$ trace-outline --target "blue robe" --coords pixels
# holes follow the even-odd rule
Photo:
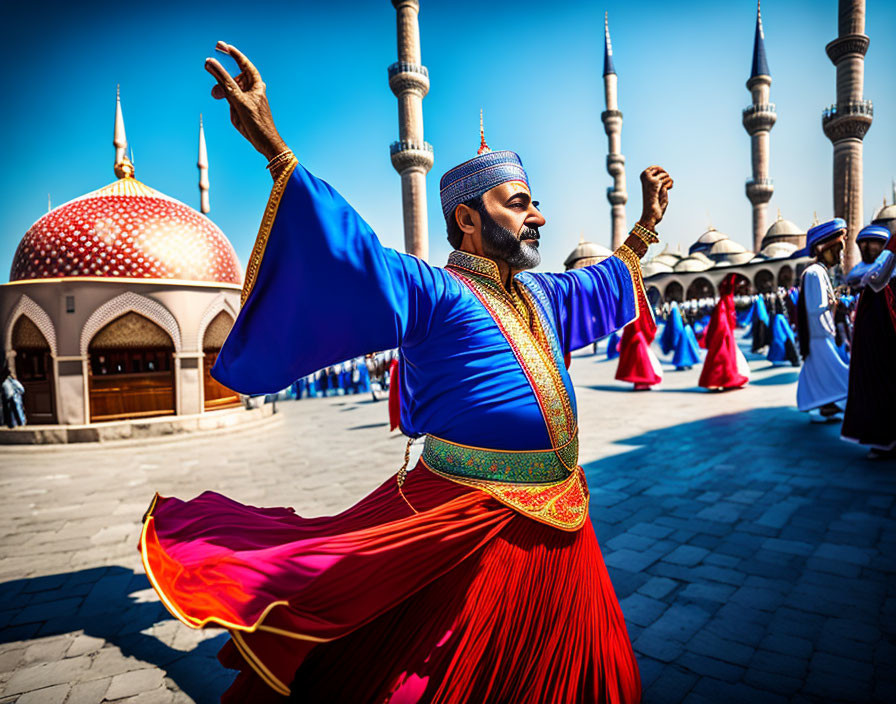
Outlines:
[[[660,346],[663,354],[668,354],[674,351],[679,344],[679,340],[684,330],[682,319],[677,304],[673,301],[669,315],[665,324],[663,333],[660,339]]]
[[[736,314],[737,327],[745,327],[751,324],[754,314],[755,300],[753,300],[747,308],[741,311]]]
[[[609,337],[607,345],[607,359],[610,360],[617,358],[619,355],[619,343],[621,339],[619,334],[617,332],[613,332]]]
[[[679,370],[687,369],[693,367],[701,362],[700,351],[699,345],[692,327],[689,324],[684,326],[675,349],[675,353],[672,360],[672,364]]]
[[[767,359],[774,364],[789,362],[793,366],[799,366],[799,359],[795,337],[787,319],[783,313],[777,313],[774,317],[772,332],[772,340],[768,350]]]
[[[536,376],[527,376],[515,348],[533,334],[514,324],[501,323],[460,275],[476,280],[482,287],[503,291],[495,262],[461,253],[451,271],[381,245],[371,228],[333,188],[298,165],[275,184],[247,270],[243,305],[211,372],[213,377],[231,389],[247,394],[275,391],[315,369],[377,350],[400,348],[401,429],[410,436],[430,435],[467,446],[505,450],[539,450],[557,447],[550,415],[555,403],[567,404],[574,424],[575,400],[572,383],[563,363],[563,355],[587,345],[634,320],[645,300],[638,261],[628,247],[592,266],[557,274],[524,272],[515,276],[514,298],[528,297],[531,311],[542,322],[552,358],[530,359]],[[553,384],[547,398],[544,389],[548,376]],[[496,305],[509,295],[496,293]]]

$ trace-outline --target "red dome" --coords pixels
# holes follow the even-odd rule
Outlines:
[[[32,225],[19,244],[12,263],[9,281],[64,277],[150,278],[222,283],[242,285],[241,269],[234,249],[222,231],[203,214],[131,178],[122,178],[111,184],[53,209]]]

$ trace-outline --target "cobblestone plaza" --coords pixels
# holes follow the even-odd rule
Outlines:
[[[639,660],[646,703],[896,701],[896,506],[896,466],[865,460],[863,449],[841,442],[837,425],[811,425],[794,407],[797,370],[752,359],[753,381],[744,390],[712,395],[696,388],[699,371],[667,372],[664,383],[654,391],[635,393],[612,379],[616,365],[600,356],[574,356],[572,371],[578,396],[582,461],[591,489],[591,515]],[[136,551],[141,518],[154,492],[186,498],[211,488],[248,504],[293,506],[300,515],[329,515],[351,505],[398,470],[403,457],[404,438],[388,432],[386,402],[373,403],[368,395],[279,403],[275,419],[255,429],[136,444],[0,449],[2,508],[0,515],[0,702],[39,703],[140,702],[215,702],[233,677],[213,657],[227,636],[220,631],[195,632],[173,620],[150,589]]]

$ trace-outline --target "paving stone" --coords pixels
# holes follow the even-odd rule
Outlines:
[[[663,558],[665,562],[689,567],[697,565],[710,552],[706,549],[687,545],[681,545]]]
[[[710,614],[696,605],[684,605],[672,604],[648,629],[658,636],[668,638],[685,643],[708,621]]]
[[[16,700],[16,704],[62,704],[66,699],[71,687],[67,684],[60,684],[35,690],[25,693]]]
[[[698,680],[697,676],[680,670],[667,668],[654,682],[647,691],[645,700],[659,704],[676,704],[682,701]]]
[[[69,704],[73,704],[101,702],[105,699],[105,695],[112,678],[102,678],[83,682],[78,682],[72,685],[69,698]]]
[[[66,652],[66,657],[70,657],[97,652],[105,645],[106,641],[102,638],[98,638],[82,634],[74,638]]]
[[[149,692],[163,686],[163,672],[157,669],[149,668],[124,673],[113,676],[108,690],[105,695],[107,699],[114,700],[141,694],[143,692]]]
[[[628,597],[620,601],[620,603],[625,619],[643,627],[647,627],[657,619],[666,609],[666,604],[655,599],[652,599],[641,594],[633,594]]]
[[[20,668],[14,672],[4,687],[4,694],[10,695],[19,694],[54,685],[73,682],[79,679],[80,675],[90,667],[90,660],[85,656],[73,658],[54,663],[46,663]]]
[[[661,599],[675,589],[678,584],[676,581],[661,577],[653,577],[638,589],[638,592],[648,597],[655,599]]]
[[[696,599],[705,599],[711,601],[716,601],[722,603],[726,602],[735,591],[735,587],[729,585],[710,583],[692,583],[687,585],[680,595],[683,598]]]
[[[684,650],[682,645],[675,641],[654,635],[648,630],[644,630],[634,642],[633,645],[635,652],[652,658],[665,663],[669,663],[675,660],[683,654]]]
[[[753,648],[714,636],[709,631],[705,630],[696,634],[686,645],[687,650],[696,654],[719,659],[725,662],[746,667],[749,663],[754,653]]]
[[[685,652],[676,662],[697,675],[703,677],[708,677],[729,682],[737,682],[742,678],[745,672],[744,668],[724,662],[715,658],[707,657],[690,652]]]

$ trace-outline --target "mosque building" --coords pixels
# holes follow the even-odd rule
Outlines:
[[[28,423],[58,426],[58,442],[77,439],[66,435],[66,427],[165,416],[200,418],[204,414],[241,405],[240,396],[211,378],[210,370],[239,310],[242,272],[236,253],[226,236],[208,217],[208,166],[203,128],[200,120],[199,157],[201,213],[137,180],[127,148],[120,98],[116,98],[114,182],[48,211],[27,230],[14,255],[8,283],[0,285],[0,313],[6,361],[25,388],[24,401]],[[198,427],[215,427],[211,417]]]

